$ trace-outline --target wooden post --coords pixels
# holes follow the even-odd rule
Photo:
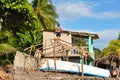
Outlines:
[[[29,56],[31,56],[32,48],[31,46]]]
[[[84,51],[82,47],[82,67],[81,65],[82,73],[82,80],[84,80]]]
[[[64,61],[64,46],[62,44],[62,57]]]
[[[47,40],[45,40],[45,55],[46,53],[46,44]]]
[[[56,69],[56,52],[55,54],[56,43],[55,45],[56,41],[54,38],[54,45],[53,49],[54,57],[54,65],[55,71],[54,69],[55,72],[55,76],[57,72]]]
[[[84,55],[82,53],[82,67],[81,65],[82,71],[82,80],[84,76]]]

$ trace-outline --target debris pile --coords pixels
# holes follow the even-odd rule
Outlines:
[[[0,80],[13,80],[14,77],[13,76],[10,72],[12,71],[10,71],[11,69],[7,67],[1,67],[0,65]]]

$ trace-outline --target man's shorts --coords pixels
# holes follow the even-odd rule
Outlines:
[[[56,32],[56,36],[58,37],[61,37],[61,32]]]

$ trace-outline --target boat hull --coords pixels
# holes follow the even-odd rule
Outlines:
[[[76,73],[81,74],[82,72],[82,67],[81,69],[82,65],[82,64],[71,62],[64,61],[56,60],[56,70],[61,72],[65,72]],[[88,75],[101,77],[105,78],[110,76],[110,71],[105,69],[100,68],[87,65],[83,65],[83,68],[84,74]],[[40,66],[40,70],[53,70],[54,72],[55,69],[54,64],[54,60],[47,60],[42,66],[41,68]]]

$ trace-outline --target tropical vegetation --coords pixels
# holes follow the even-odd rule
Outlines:
[[[56,19],[58,16],[55,10],[55,8],[50,0],[37,0],[33,1],[34,3],[35,1],[37,6],[35,7],[35,2],[33,5],[33,6],[30,4],[28,0],[0,0],[0,19],[4,20],[1,23],[2,27],[0,31],[0,55],[2,55],[10,53],[14,53],[16,51],[24,51],[25,48],[38,44],[42,43],[42,29],[46,28],[49,29],[53,29],[56,23],[57,23]],[[9,57],[4,57],[7,58]]]
[[[54,29],[56,24],[58,23],[56,19],[58,18],[58,16],[56,12],[55,6],[52,4],[52,0],[32,0],[34,1],[30,4],[28,0],[0,0],[0,19],[4,20],[2,21],[4,22],[0,22],[0,23],[2,26],[2,27],[0,31],[0,64],[2,63],[4,59],[9,59],[13,60],[13,58],[14,54],[10,54],[8,53],[13,53],[16,51],[24,51],[25,48],[35,45],[43,43],[42,42],[42,30],[45,29]],[[102,55],[101,57],[107,57],[105,56],[115,55],[120,57],[120,33],[117,40],[111,40],[109,44],[106,48],[104,48],[101,55]],[[80,46],[83,45],[87,45],[84,40],[75,39],[79,42],[75,44]],[[94,56],[99,59],[101,51],[100,50],[95,48],[96,49],[94,49],[97,54]]]
[[[88,46],[87,40],[88,41],[87,39],[74,37],[73,41],[74,45],[81,46]],[[95,59],[97,59],[101,57],[101,50],[97,48],[94,47],[95,57]]]
[[[109,44],[106,48],[103,49],[102,53],[102,57],[112,56],[116,56],[120,57],[120,33],[118,37],[116,40],[111,40]]]
[[[42,27],[42,28],[47,29],[52,29],[56,28],[54,27],[56,23],[58,23],[56,20],[57,17],[58,19],[58,14],[56,13],[56,9],[54,5],[52,4],[52,0],[33,0],[32,4],[34,8],[35,13],[37,16],[39,20],[39,22]]]

